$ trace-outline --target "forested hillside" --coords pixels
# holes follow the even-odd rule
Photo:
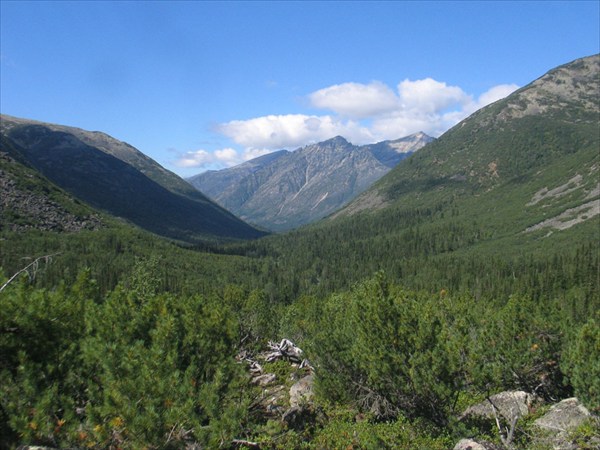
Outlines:
[[[63,448],[352,448],[449,449],[466,436],[496,449],[596,448],[600,438],[600,320],[599,55],[559,67],[506,98],[479,111],[404,162],[344,210],[321,222],[289,233],[244,242],[177,244],[102,215],[101,226],[53,231],[42,227],[12,228],[4,210],[0,243],[0,448],[32,444]],[[587,414],[578,424],[558,435],[540,429],[539,422],[559,400],[577,396]],[[492,416],[471,418],[464,411],[507,390],[520,392],[530,400],[523,413],[508,418],[495,408]],[[301,358],[277,359],[263,350],[281,348],[286,337],[304,351]],[[95,213],[52,190],[56,203],[72,216],[85,217]],[[292,400],[300,382],[310,386],[304,398]]]

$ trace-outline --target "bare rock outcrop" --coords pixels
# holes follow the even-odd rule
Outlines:
[[[313,395],[313,379],[312,368],[308,362],[303,356],[303,351],[288,339],[283,339],[279,342],[267,342],[268,350],[254,356],[246,350],[242,350],[237,357],[238,361],[247,365],[250,376],[250,383],[261,388],[261,392],[256,399],[252,408],[262,413],[267,419],[280,419],[289,428],[297,430],[303,429],[307,423],[312,422],[315,416],[311,402]],[[265,372],[263,365],[277,361],[284,361],[289,363],[290,379],[281,379],[281,375]],[[297,380],[292,386],[288,388],[290,380]]]
[[[579,402],[577,398],[573,397],[564,400],[552,406],[548,412],[534,422],[538,427],[548,430],[554,430],[560,432],[565,432],[574,429],[580,425],[591,416],[586,407]]]

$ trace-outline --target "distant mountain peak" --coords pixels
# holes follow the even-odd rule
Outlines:
[[[407,156],[434,139],[422,134],[396,140],[361,146],[354,145],[340,135],[321,142],[307,145],[291,152],[281,151],[268,159],[266,155],[231,168],[213,172],[206,172],[188,179],[191,184],[220,204],[249,222],[278,231],[288,230],[320,219],[338,209],[364,190]]]
[[[350,142],[342,136],[340,135],[338,135],[334,137],[321,143],[323,144],[328,143],[330,142],[333,143],[347,144]]]
[[[333,137],[323,141],[306,145],[296,150],[296,151],[304,149],[313,148],[326,148],[345,147],[353,145],[349,141],[342,136],[338,135],[338,136]]]

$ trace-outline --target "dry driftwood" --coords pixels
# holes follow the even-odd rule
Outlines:
[[[519,413],[515,414],[512,419],[509,427],[505,427],[503,431],[497,412],[498,408],[494,403],[488,395],[487,400],[491,405],[496,424],[501,441],[505,448],[509,449],[513,448],[512,442],[517,422],[520,417]]]
[[[302,357],[303,352],[299,347],[295,346],[293,342],[284,338],[278,344],[270,340],[267,345],[270,351],[259,355],[260,359],[263,359],[267,362],[271,362],[279,360],[285,360],[299,365],[300,369],[304,368],[313,369],[308,360]],[[239,362],[248,364],[249,371],[253,376],[257,376],[263,374],[263,369],[261,365],[248,351],[244,349],[239,352],[236,358]]]

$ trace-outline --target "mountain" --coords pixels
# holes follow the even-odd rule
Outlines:
[[[598,386],[600,286],[600,71],[598,55],[561,66],[503,100],[482,109],[396,167],[337,214],[307,227],[257,240],[185,247],[134,229],[103,227],[112,219],[103,214],[98,232],[45,233],[55,222],[95,227],[92,210],[44,178],[31,162],[36,143],[0,136],[0,219],[22,228],[0,228],[1,381],[0,448],[52,445],[59,448],[102,447],[142,448],[227,447],[306,448],[464,448],[476,445],[457,438],[464,436],[525,448],[594,448],[600,399]],[[542,417],[504,417],[482,407],[493,399],[498,410],[517,401],[524,416],[533,397],[537,411],[549,411]],[[76,142],[81,157],[62,162],[92,166],[85,171],[95,177],[106,160]],[[54,134],[55,146],[34,129],[49,159],[61,157],[63,147],[74,148],[67,137]],[[546,426],[572,418],[565,410],[575,410],[578,424],[554,436]],[[263,358],[295,360],[302,347],[310,363],[303,368],[279,360],[274,367],[262,364]],[[271,166],[268,157],[242,167],[241,178]],[[338,137],[324,154],[335,160],[348,144]],[[269,342],[269,352],[260,352],[261,344],[274,336],[281,342]],[[511,432],[489,434],[502,421]],[[274,166],[290,154],[273,154]],[[328,415],[314,412],[326,404]]]
[[[600,57],[595,55],[560,66],[505,98],[480,110],[447,132],[433,143],[396,168],[338,213],[336,217],[350,216],[362,211],[374,211],[400,205],[428,205],[465,201],[479,220],[489,221],[489,226],[507,234],[527,233],[542,229],[546,233],[565,229],[596,217],[600,211],[600,192],[599,95]]]
[[[157,234],[185,241],[195,241],[199,239],[239,239],[260,237],[264,233],[248,225],[217,205],[180,178],[165,169],[130,145],[99,132],[92,132],[70,127],[45,123],[3,115],[0,118],[0,130],[2,137],[2,151],[17,161],[37,170],[42,175],[80,200],[94,207],[126,220]]]
[[[228,209],[233,205],[238,207],[248,200],[248,195],[240,191],[240,186],[244,184],[245,180],[252,177],[258,172],[272,164],[280,157],[288,155],[290,152],[286,150],[280,150],[269,154],[258,157],[233,167],[222,170],[210,170],[187,179],[190,184],[198,189],[211,198],[219,202]]]
[[[362,146],[353,145],[340,136],[320,143],[309,145],[291,152],[283,150],[254,159],[232,168],[202,173],[188,179],[191,184],[224,207],[247,221],[273,230],[284,231],[318,220],[334,212],[368,187],[403,159],[433,140],[423,132],[400,139]]]

